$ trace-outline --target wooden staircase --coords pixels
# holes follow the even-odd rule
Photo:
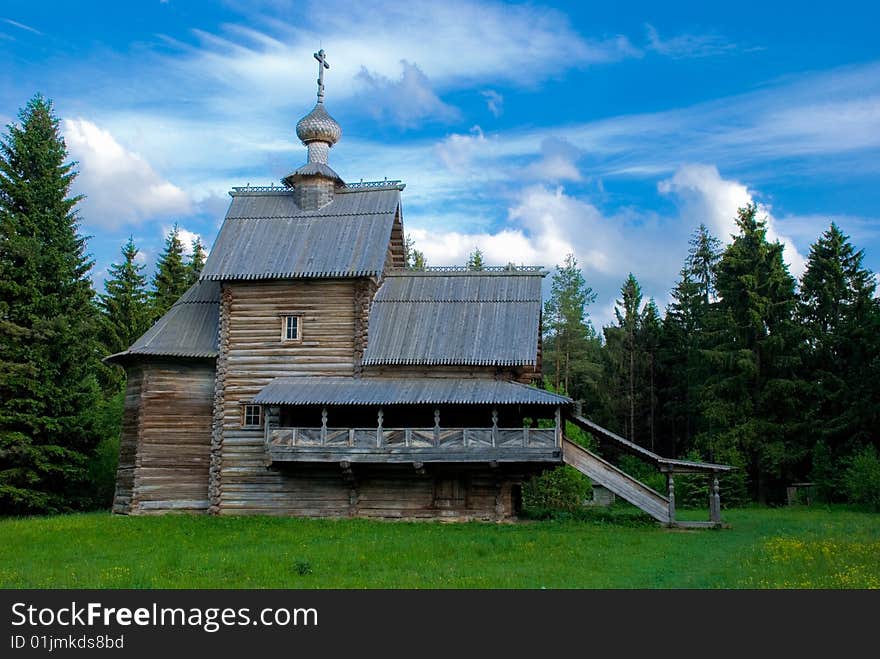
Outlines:
[[[565,438],[563,442],[563,458],[565,462],[584,474],[593,482],[606,488],[611,492],[641,509],[663,524],[670,524],[669,499],[588,450]]]
[[[649,514],[660,523],[670,526],[689,528],[722,527],[718,474],[730,471],[733,467],[726,465],[665,458],[622,437],[577,414],[567,416],[567,420],[589,433],[598,440],[607,442],[651,464],[667,477],[668,496],[664,496],[597,455],[566,438],[562,442],[564,462],[579,470],[594,482],[600,485]],[[706,474],[709,478],[709,521],[676,521],[675,509],[674,478],[674,474]]]

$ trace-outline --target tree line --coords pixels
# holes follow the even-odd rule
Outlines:
[[[825,500],[880,504],[880,431],[880,311],[874,274],[863,264],[864,254],[834,222],[812,244],[804,274],[798,283],[784,264],[782,244],[767,240],[767,225],[754,204],[738,210],[735,233],[727,247],[702,224],[691,237],[688,253],[663,315],[653,299],[645,300],[638,279],[631,273],[621,286],[613,323],[596,332],[587,310],[596,297],[571,254],[555,272],[543,315],[544,371],[548,386],[582,401],[585,415],[661,455],[732,464],[740,469],[725,482],[727,501],[781,501],[787,484],[812,482]]]
[[[76,173],[68,155],[51,102],[38,94],[20,111],[17,124],[10,125],[0,141],[0,514],[31,514],[108,506],[112,498],[124,396],[124,376],[120,369],[103,364],[102,357],[126,350],[197,280],[205,261],[205,248],[197,238],[188,257],[176,224],[169,233],[149,284],[133,238],[122,247],[120,260],[110,267],[102,294],[96,294],[90,276],[94,263],[87,251],[87,238],[81,234],[76,206],[82,197],[70,193]]]

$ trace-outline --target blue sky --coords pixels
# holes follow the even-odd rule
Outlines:
[[[259,1],[24,2],[4,0],[0,13],[0,120],[5,126],[37,90],[54,100],[71,155],[80,163],[76,190],[88,196],[81,206],[83,230],[90,235],[98,286],[125,239],[132,234],[151,265],[172,223],[213,243],[233,185],[274,183],[305,161],[305,148],[295,140],[294,123],[314,105],[317,48],[325,48],[331,67],[326,76],[327,108],[343,127],[343,139],[330,153],[330,163],[345,180],[403,179],[405,225],[432,265],[461,264],[477,245],[491,262],[553,265],[573,251],[599,298],[590,310],[596,325],[610,321],[616,292],[629,271],[663,307],[687,250],[687,238],[701,221],[728,240],[737,206],[757,201],[794,274],[800,275],[810,244],[833,219],[865,250],[867,266],[880,271],[880,48],[875,37],[880,11],[870,3],[684,3],[621,3],[375,2],[366,3]]]

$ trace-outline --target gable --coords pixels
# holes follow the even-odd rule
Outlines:
[[[292,192],[285,189],[258,189],[254,192],[241,187],[233,191],[233,201],[202,273],[202,279],[219,280],[380,276],[383,271],[394,222],[400,203],[400,190],[396,187],[367,189],[337,190],[331,202],[316,210],[302,210],[297,206]]]

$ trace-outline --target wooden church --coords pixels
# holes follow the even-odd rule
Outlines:
[[[318,51],[318,103],[295,127],[308,152],[307,163],[284,178],[281,186],[232,188],[231,204],[198,283],[126,351],[107,358],[127,371],[127,390],[113,512],[132,514],[184,511],[220,514],[261,514],[502,520],[518,515],[523,481],[566,461],[664,523],[674,523],[674,472],[697,470],[717,476],[724,466],[665,460],[597,427],[588,430],[651,460],[669,475],[670,491],[661,495],[563,437],[564,419],[589,424],[574,413],[571,399],[534,387],[541,380],[541,284],[546,271],[539,267],[435,268],[406,270],[401,192],[405,186],[398,181],[347,183],[328,165],[328,154],[342,130],[324,108],[323,70],[328,67],[323,51]],[[716,477],[709,493],[711,522],[720,522]]]

